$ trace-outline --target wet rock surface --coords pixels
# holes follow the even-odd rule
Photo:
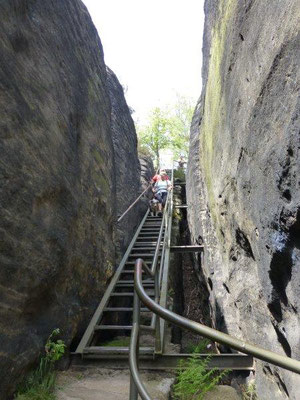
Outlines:
[[[116,263],[114,240],[118,237],[125,244],[128,239],[123,232],[115,232],[116,215],[127,206],[127,201],[135,196],[140,184],[139,167],[136,152],[136,138],[130,114],[120,93],[118,81],[111,72],[107,73],[100,41],[89,14],[80,0],[54,0],[50,2],[21,0],[16,1],[2,1],[0,5],[0,108],[1,112],[0,127],[0,218],[1,222],[0,235],[0,399],[6,399],[11,394],[18,380],[37,359],[49,335],[54,328],[60,328],[66,345],[76,345],[104,291],[106,282],[111,275]],[[119,152],[116,163],[116,149],[125,142],[133,164]],[[116,191],[130,173],[131,184],[127,188],[127,196]],[[127,124],[121,136],[118,124]],[[139,217],[138,213],[131,220],[130,229]]]
[[[203,269],[210,294],[212,316],[216,326],[223,330],[281,354],[300,359],[299,334],[300,329],[299,306],[300,255],[299,168],[299,133],[300,115],[299,111],[300,59],[299,33],[300,9],[297,2],[274,3],[243,1],[205,1],[206,21],[204,39],[204,61],[203,76],[204,88],[193,119],[187,181],[188,185],[189,223],[194,244],[204,241],[205,249]],[[300,388],[300,379],[296,375],[259,362],[257,366],[257,390],[260,399],[298,399]]]

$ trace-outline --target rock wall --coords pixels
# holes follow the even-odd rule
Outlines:
[[[300,68],[300,3],[293,1],[275,2],[224,0],[205,0],[206,17],[204,39],[203,91],[195,112],[192,128],[187,180],[190,228],[194,242],[205,241],[204,272],[210,293],[212,315],[216,326],[232,334],[277,352],[300,360],[300,319],[299,315],[300,299],[300,189],[299,184]],[[300,378],[294,374],[259,361],[256,374],[259,399],[263,400],[276,399],[298,399],[300,390]]]
[[[112,106],[111,123],[115,162],[116,180],[116,191],[117,195],[116,202],[117,210],[120,217],[127,209],[136,199],[142,190],[141,179],[141,167],[137,152],[137,138],[134,123],[124,96],[123,89],[114,73],[107,67],[108,85],[109,93]],[[132,235],[146,210],[146,205],[140,200],[124,217],[116,226],[117,228],[116,236],[117,240],[117,252],[118,250],[119,260],[126,250],[131,239]]]
[[[116,216],[127,207],[127,202],[136,196],[140,184],[139,165],[136,153],[136,137],[132,121],[116,78],[112,73],[106,71],[101,43],[85,6],[78,0],[34,0],[3,0],[0,5],[0,216],[0,235],[0,399],[7,399],[13,391],[16,383],[36,360],[52,329],[59,327],[67,345],[77,343],[104,291],[106,282],[116,265],[115,240],[126,242],[123,231],[115,232]],[[127,187],[127,196],[117,196],[116,191],[126,179],[128,173],[132,184]],[[130,229],[140,216],[136,213],[132,218]],[[118,151],[123,145],[130,154]],[[121,130],[121,124],[125,124],[127,129]]]
[[[144,191],[146,189],[155,173],[153,162],[152,158],[150,156],[139,154],[139,158],[141,167],[141,177],[142,187]]]

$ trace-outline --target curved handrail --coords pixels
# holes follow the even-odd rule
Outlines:
[[[144,261],[141,259],[137,259],[135,266],[135,287],[137,294],[144,305],[145,305],[153,312],[157,314],[164,319],[182,328],[187,329],[215,341],[229,346],[237,350],[278,366],[296,373],[300,374],[300,361],[276,353],[251,344],[236,338],[232,336],[194,321],[192,321],[173,312],[162,307],[154,302],[146,293],[143,287],[141,277]]]
[[[130,343],[131,355],[129,361],[131,374],[133,379],[136,386],[137,387],[131,387],[130,399],[134,399],[134,395],[137,399],[137,392],[139,393],[143,400],[151,400],[151,399],[145,387],[139,377],[137,361],[137,349],[138,345],[139,327],[137,323],[133,323]]]

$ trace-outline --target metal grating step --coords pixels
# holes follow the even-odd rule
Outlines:
[[[136,261],[127,261],[125,265],[135,265]],[[149,262],[145,264],[148,265],[146,266],[150,267]]]
[[[148,279],[145,279],[141,282],[143,282],[143,286],[145,284],[154,284],[154,279],[153,279],[149,277]],[[134,284],[134,280],[122,280],[117,283],[131,284]]]
[[[129,354],[129,349],[128,347],[98,346],[92,346],[84,349],[84,354],[89,354],[108,355],[113,354],[118,355]],[[155,348],[151,347],[140,347],[139,349],[139,353],[142,354],[153,354]]]
[[[116,285],[117,288],[132,288],[134,285],[134,283],[129,283],[123,284],[121,283]],[[153,283],[149,282],[151,283],[145,283],[142,285],[146,288],[153,288],[154,286],[154,281]]]
[[[115,293],[111,293],[111,297],[133,297],[134,295],[134,293],[132,292],[113,292]],[[154,297],[154,293],[150,293],[152,294],[147,293],[149,297]]]
[[[106,307],[105,309],[104,307],[104,312],[128,312],[133,311],[133,308],[131,307]],[[141,312],[152,312],[147,308],[141,308]]]
[[[146,247],[138,246],[140,247],[134,248],[136,247],[132,248],[132,252],[133,251],[148,250],[155,251],[156,247],[157,246],[148,247],[150,246]],[[160,246],[161,248],[161,245]]]
[[[153,255],[155,254],[151,253],[134,253],[136,254],[131,254],[130,253],[129,258],[135,257],[136,258],[142,258],[146,257],[149,258],[153,258]],[[162,254],[159,254],[159,258],[161,255]]]
[[[117,325],[95,325],[94,329],[95,331],[102,330],[130,330],[132,329],[132,325],[125,326]]]

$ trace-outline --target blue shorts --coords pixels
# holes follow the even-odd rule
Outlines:
[[[166,201],[167,193],[169,192],[165,191],[160,191],[155,194],[155,197],[159,202],[160,203],[164,206]]]

